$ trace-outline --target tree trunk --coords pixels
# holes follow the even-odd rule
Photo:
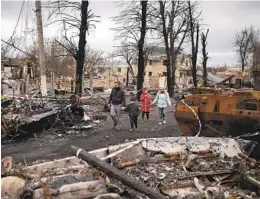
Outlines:
[[[207,85],[207,66],[205,61],[203,61],[203,84],[205,88]]]
[[[196,77],[197,71],[197,60],[198,48],[199,32],[199,24],[195,25],[194,23],[192,26],[193,28],[191,29],[193,29],[191,34],[192,36],[192,40],[191,38],[192,44],[192,69],[193,83],[195,88],[197,88],[198,84],[197,86],[197,75]],[[194,36],[196,35],[196,40],[194,40]]]
[[[192,52],[192,74],[194,87],[197,88],[197,78],[196,74],[197,72],[197,65],[196,67],[197,61],[198,46],[199,32],[199,26],[200,25],[196,24],[194,17],[193,19],[193,15],[191,3],[190,1],[187,2],[188,4],[189,17],[190,29],[191,44]],[[196,35],[196,38],[193,37]]]
[[[75,93],[80,96],[81,96],[83,82],[82,81],[83,70],[85,57],[85,53],[86,37],[86,33],[88,29],[87,19],[88,17],[88,8],[89,2],[87,1],[82,1],[81,13],[81,21],[79,37],[78,50],[76,56],[77,67],[76,68],[76,82]]]
[[[171,69],[170,62],[167,61],[167,67],[166,65],[167,69],[167,85],[169,96],[172,97],[173,96],[172,89],[172,82],[171,73]]]
[[[93,82],[93,66],[90,71],[89,80],[89,84],[91,95],[95,94],[94,93]]]
[[[137,91],[140,91],[137,93],[137,97],[139,101],[141,93],[140,90],[141,90],[143,86],[144,76],[144,44],[146,32],[146,21],[147,9],[147,5],[148,1],[141,1],[142,11],[142,19],[141,34],[140,39],[138,45],[138,51],[139,49],[138,56],[138,68],[137,85]]]
[[[161,1],[159,1],[160,7],[160,14],[162,18],[162,22],[163,30],[162,29],[163,36],[165,47],[166,54],[167,58],[166,63],[164,65],[166,66],[167,74],[167,85],[169,96],[172,97],[173,95],[172,90],[171,86],[172,87],[171,69],[170,58],[171,60],[171,54],[169,46],[168,37],[169,34],[168,33],[166,29],[165,9],[165,4]]]
[[[203,71],[203,86],[206,87],[207,85],[207,66],[208,54],[206,50],[207,42],[207,37],[209,30],[208,28],[206,34],[202,33],[201,36],[202,52],[203,57],[202,61]]]
[[[175,78],[176,64],[176,56],[173,55],[172,60],[172,67],[171,74],[172,72],[171,77],[171,92],[172,92],[170,96],[170,97],[174,97],[174,92],[175,82]]]
[[[128,66],[127,70],[126,79],[126,86],[130,85],[129,84],[129,70],[130,70]]]
[[[41,92],[42,96],[47,96],[47,92],[46,77],[46,69],[45,62],[44,47],[44,43],[43,30],[42,21],[41,6],[41,2],[42,1],[39,0],[35,1],[36,14],[37,28],[38,40],[39,54],[39,58],[41,81]]]

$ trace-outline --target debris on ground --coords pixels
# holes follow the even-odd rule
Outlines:
[[[73,96],[69,99],[56,99],[52,98],[46,99],[39,98],[27,99],[10,99],[4,101],[4,105],[1,109],[1,131],[2,129],[1,138],[2,142],[17,140],[24,137],[28,136],[32,136],[37,133],[40,133],[47,129],[51,129],[55,133],[59,134],[70,133],[71,130],[82,131],[91,129],[97,126],[100,121],[105,121],[107,116],[103,114],[99,111],[90,109],[88,105],[80,104],[80,97],[77,102],[73,101],[75,96]]]
[[[30,166],[26,165],[17,165],[13,163],[11,157],[7,157],[2,160],[2,196],[7,196],[17,198],[25,195],[29,198],[46,198],[46,196],[53,198],[138,198],[192,198],[224,198],[228,199],[233,198],[243,198],[247,199],[260,197],[260,164],[259,157],[253,157],[254,151],[259,150],[253,141],[247,140],[228,138],[184,137],[169,137],[165,138],[157,138],[139,139],[135,141],[87,152],[74,146],[76,156],[70,157],[49,162],[39,163]],[[16,189],[10,189],[10,183],[17,183]],[[136,184],[145,188],[140,190]]]

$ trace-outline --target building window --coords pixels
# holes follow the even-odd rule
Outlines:
[[[121,72],[121,68],[118,68],[118,72],[120,73]]]
[[[163,72],[163,76],[167,76],[167,72]]]
[[[146,72],[144,72],[144,77],[146,74]]]
[[[152,60],[149,60],[149,65],[152,65]]]
[[[149,76],[152,76],[152,72],[149,72]]]

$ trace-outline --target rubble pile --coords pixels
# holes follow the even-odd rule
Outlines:
[[[27,136],[31,136],[36,133],[40,133],[47,129],[51,129],[51,132],[62,133],[68,133],[72,130],[78,131],[93,128],[97,123],[93,120],[97,120],[91,116],[91,111],[87,108],[83,106],[75,106],[71,105],[69,100],[60,99],[59,100],[36,98],[34,99],[24,99],[20,100],[16,99],[9,99],[7,103],[3,102],[4,104],[1,109],[1,127],[2,131],[1,136],[2,142],[16,140]]]
[[[29,199],[36,198],[74,198],[78,196],[77,198],[84,198],[85,196],[94,197],[104,193],[106,193],[106,177],[100,172],[87,166],[85,162],[75,157],[71,157],[54,161],[37,164],[31,166],[23,167],[20,165],[12,165],[12,159],[8,157],[2,160],[2,169],[1,173],[2,177],[1,182],[2,186],[1,191],[1,196],[8,198],[25,198]]]
[[[172,137],[168,138],[155,138],[141,139],[131,142],[87,152],[74,146],[71,148],[76,152],[76,156],[38,164],[30,166],[14,166],[10,157],[2,160],[2,196],[17,198],[26,194],[30,196],[29,198],[46,198],[46,196],[53,198],[138,198],[153,198],[157,199],[172,198],[201,198],[236,199],[241,198],[248,199],[260,197],[260,162],[250,156],[256,148],[249,149],[248,146],[254,146],[252,141],[227,138],[183,137]],[[16,183],[18,188],[10,190],[9,183]],[[103,194],[108,194],[108,196],[103,196]]]
[[[85,98],[82,99],[82,104],[83,102],[86,106],[86,107],[90,113],[93,120],[102,120],[106,121],[107,119],[107,114],[103,113],[107,111],[105,107],[107,105],[108,97],[103,97],[100,95],[96,96],[93,96]]]
[[[130,176],[134,179],[141,181],[151,188],[158,191],[171,198],[177,197],[184,198],[260,198],[260,163],[255,159],[248,157],[246,154],[254,152],[246,150],[250,146],[255,145],[250,141],[241,140],[237,141],[232,139],[192,137],[181,138],[153,139],[144,141],[130,149],[118,155],[114,159],[114,166],[125,171]]]

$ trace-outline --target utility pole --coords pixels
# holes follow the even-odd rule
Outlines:
[[[42,20],[41,5],[41,1],[36,0],[35,2],[36,14],[37,27],[38,43],[39,62],[40,66],[41,84],[41,92],[42,96],[47,96],[47,92],[46,77],[45,57],[44,54],[44,44],[43,31]]]

